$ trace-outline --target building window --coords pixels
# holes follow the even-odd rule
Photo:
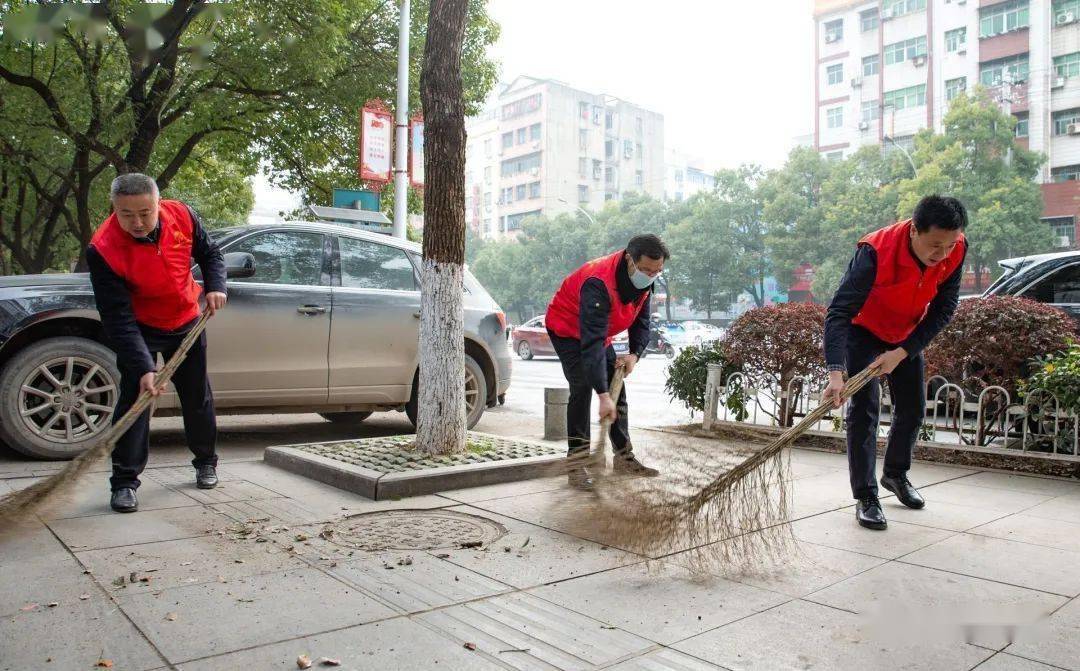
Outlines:
[[[585,101],[579,101],[579,115],[582,120],[588,121],[589,117],[589,112],[590,104]]]
[[[537,182],[533,182],[528,185],[529,191],[529,198],[534,199],[541,197],[541,184],[538,180]]]
[[[492,140],[489,138],[484,140],[484,155],[489,158],[492,154]]]
[[[633,157],[633,142],[630,140],[623,140],[623,156],[628,159]]]
[[[605,129],[611,130],[614,126],[614,111],[606,111],[605,116]]]
[[[871,9],[860,12],[860,23],[862,32],[867,32],[876,29],[879,25],[879,17],[877,9]]]
[[[510,215],[506,216],[506,231],[515,231],[521,229],[523,221],[528,218],[541,215],[541,210],[535,210],[533,211]]]
[[[919,85],[884,93],[884,107],[890,107],[896,111],[926,105],[926,84]]]
[[[870,122],[879,119],[880,107],[877,100],[873,101],[866,101],[862,103],[861,112],[861,121],[869,123]]]
[[[983,63],[980,70],[980,82],[986,86],[1000,86],[1005,76],[1009,75],[1013,84],[1027,81],[1029,74],[1029,57],[1027,53]]]
[[[843,124],[843,107],[835,107],[829,109],[826,111],[827,123],[827,127],[830,129],[840,128]]]
[[[891,65],[903,62],[927,54],[927,40],[925,35],[888,45],[884,47],[886,65]]]
[[[824,23],[825,35],[825,40],[830,43],[840,41],[843,37],[843,19],[838,19]]]
[[[502,193],[501,204],[509,204],[513,202],[513,188],[511,187],[509,188],[505,188]]]
[[[1017,121],[1014,132],[1016,138],[1027,138],[1029,135],[1029,119],[1027,113],[1015,114]]]
[[[519,201],[526,198],[526,184],[517,185],[515,193],[515,199]]]
[[[1050,227],[1056,247],[1072,247],[1075,243],[1075,236],[1076,230],[1074,218],[1071,216],[1055,217],[1043,219]]]
[[[613,186],[615,183],[615,170],[611,167],[607,167],[605,170],[605,184],[608,186]]]
[[[595,104],[592,108],[592,121],[594,125],[600,125],[602,120],[603,110],[600,106],[595,106]]]
[[[890,17],[896,17],[921,11],[926,9],[926,0],[886,0],[882,6],[883,16]]]
[[[589,201],[589,191],[588,186],[582,185],[578,185],[578,203],[585,203]]]
[[[1030,25],[1029,14],[1029,0],[1014,0],[1013,1],[994,5],[980,9],[980,37],[985,38],[1025,28]]]
[[[946,51],[951,53],[959,51],[966,48],[966,26],[945,32],[945,43]]]
[[[1064,166],[1052,169],[1051,173],[1053,182],[1063,182],[1080,180],[1080,165],[1072,165],[1068,166]]]
[[[513,132],[502,133],[502,148],[505,149],[511,148],[513,145]]]
[[[527,138],[528,129],[524,127],[517,129],[517,144],[523,144],[526,142]]]
[[[602,177],[602,163],[599,159],[594,159],[592,163],[593,165],[593,179],[599,181]]]
[[[532,141],[541,141],[541,123],[537,123],[529,126],[529,139]]]
[[[828,66],[826,70],[827,78],[827,83],[830,85],[835,85],[843,83],[843,63]]]
[[[880,57],[875,53],[874,55],[865,57],[862,60],[862,68],[863,76],[873,76],[879,74],[880,62]]]
[[[1068,126],[1075,124],[1080,124],[1080,108],[1071,109],[1053,113],[1054,136],[1062,136],[1068,134]]]
[[[514,118],[540,110],[541,104],[541,95],[539,93],[514,102],[503,105],[501,117],[505,120]]]
[[[966,76],[945,81],[945,95],[947,101],[951,101],[966,90]]]
[[[615,142],[612,140],[605,140],[605,159],[611,159],[615,157]]]
[[[1080,17],[1080,0],[1055,0],[1053,4],[1054,23],[1062,25],[1069,22],[1068,15],[1071,14],[1073,22]]]
[[[526,155],[502,161],[501,166],[501,177],[508,177],[534,171],[539,171],[541,164],[541,152],[535,152]]]
[[[639,187],[643,187],[643,171],[637,170],[635,174],[635,185]]]
[[[587,178],[588,174],[588,159],[584,157],[579,157],[579,177],[583,178]]]
[[[484,183],[491,183],[492,170],[491,166],[486,166],[484,169]]]
[[[588,149],[588,129],[579,129],[579,150],[584,151]]]
[[[492,204],[492,195],[490,191],[484,192],[484,199],[483,197],[484,204],[489,211]]]
[[[843,160],[843,151],[828,152],[825,157],[828,161],[834,162],[838,162]]]
[[[1055,71],[1058,77],[1073,77],[1080,76],[1080,52],[1054,57],[1054,65]]]

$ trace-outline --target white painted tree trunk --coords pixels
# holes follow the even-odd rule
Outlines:
[[[420,357],[419,400],[417,412],[417,448],[432,453],[440,454],[466,450],[466,408],[464,388],[463,269],[461,264],[424,260],[421,273],[422,287],[420,334]]]

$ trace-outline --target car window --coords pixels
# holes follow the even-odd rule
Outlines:
[[[323,235],[319,233],[296,231],[269,231],[245,238],[227,247],[226,252],[248,252],[255,258],[255,274],[251,277],[231,281],[242,282],[319,286],[323,261]]]
[[[525,325],[526,327],[537,328],[542,328],[544,324],[542,317],[536,317],[529,321]]]
[[[1056,304],[1080,304],[1080,262],[1058,269],[1026,291],[1023,296],[1040,302]]]
[[[417,289],[413,266],[403,250],[365,240],[340,236],[339,241],[341,287],[354,288],[413,291]]]

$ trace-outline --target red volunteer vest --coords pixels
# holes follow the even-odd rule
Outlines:
[[[188,207],[179,201],[161,200],[159,214],[160,229],[157,244],[138,242],[119,225],[115,213],[111,214],[94,234],[91,243],[113,271],[125,280],[131,293],[132,305],[137,323],[163,330],[175,330],[198,317],[200,313],[198,301],[201,290],[191,274],[193,229],[194,225]]]
[[[605,346],[610,344],[614,336],[628,329],[637,317],[649,296],[649,292],[644,292],[639,299],[625,305],[618,296],[616,276],[620,261],[626,252],[620,251],[607,256],[590,261],[564,279],[548,307],[545,317],[545,326],[560,337],[580,339],[580,290],[585,281],[591,278],[599,278],[607,289],[610,305],[609,323]]]
[[[864,306],[851,322],[868,330],[886,343],[899,344],[911,334],[924,317],[940,286],[962,263],[965,251],[965,239],[962,234],[956,247],[944,261],[923,270],[910,250],[911,220],[905,220],[869,234],[860,240],[859,245],[868,245],[875,250],[877,266],[874,284]]]

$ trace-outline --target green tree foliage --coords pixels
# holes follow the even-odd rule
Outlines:
[[[17,271],[30,272],[69,265],[108,210],[106,187],[115,174],[140,170],[156,177],[165,196],[183,195],[209,211],[212,222],[245,220],[250,206],[248,179],[262,163],[269,166],[278,185],[301,192],[306,203],[329,203],[332,187],[356,185],[358,109],[369,98],[393,99],[396,70],[397,12],[394,4],[378,0],[282,0],[275,2],[208,3],[202,0],[178,0],[156,4],[125,1],[41,4],[17,0],[0,2],[4,24],[0,50],[0,170],[0,194],[0,243]],[[463,55],[463,83],[467,112],[475,111],[493,86],[498,70],[485,53],[499,33],[482,0],[470,0]],[[411,37],[412,99],[419,109],[419,73],[426,35],[428,0],[414,0]]]

